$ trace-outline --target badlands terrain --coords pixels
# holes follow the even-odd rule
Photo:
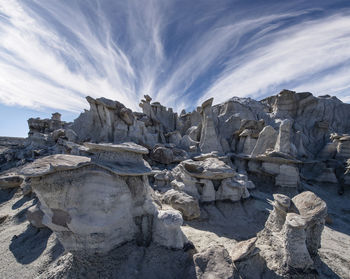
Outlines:
[[[242,278],[350,278],[350,105],[328,95],[316,97],[307,92],[284,91],[260,101],[233,97],[224,103],[213,105],[213,99],[209,99],[193,111],[177,113],[145,95],[140,104],[141,112],[133,112],[117,101],[101,98],[86,97],[90,107],[71,123],[62,121],[59,113],[53,113],[51,119],[28,119],[29,133],[27,138],[0,137],[0,278]]]

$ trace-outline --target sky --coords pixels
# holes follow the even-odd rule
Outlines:
[[[30,117],[50,118],[52,112],[61,112],[63,120],[71,121],[89,106],[84,96],[104,97],[119,101],[133,110],[140,110],[138,104],[145,93],[163,105],[173,107],[176,111],[191,110],[210,97],[214,97],[214,103],[220,103],[234,96],[260,99],[277,93],[285,88],[301,92],[309,91],[316,95],[335,95],[344,102],[350,102],[350,1],[328,0],[307,1],[195,0],[0,0],[0,136],[26,136],[28,131],[26,120]]]

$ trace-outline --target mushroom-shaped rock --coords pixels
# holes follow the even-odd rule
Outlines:
[[[31,185],[34,191],[37,195],[41,204],[40,209],[44,212],[43,224],[53,230],[67,251],[83,251],[89,253],[103,253],[125,242],[133,239],[133,236],[136,232],[136,227],[133,220],[133,196],[125,180],[121,177],[106,168],[93,164],[83,165],[83,166],[46,173],[44,176],[40,176],[36,172],[36,176],[31,178]]]
[[[38,177],[59,171],[69,170],[76,168],[80,166],[89,164],[92,160],[88,157],[71,155],[63,154],[58,154],[54,155],[48,156],[36,160],[32,163],[21,169],[21,174],[28,177]]]
[[[29,177],[30,183],[40,202],[40,209],[44,214],[42,223],[54,231],[60,241],[67,251],[89,253],[104,253],[128,241],[137,240],[147,245],[152,237],[152,232],[157,231],[152,229],[152,220],[158,218],[158,210],[151,196],[151,191],[148,180],[143,171],[137,171],[135,167],[146,166],[142,161],[142,154],[121,150],[119,146],[115,152],[100,150],[98,145],[92,161],[88,157],[59,154],[42,158],[35,161],[23,169],[24,174]],[[181,234],[180,224],[182,220],[181,213],[175,212],[172,222],[164,216],[160,218],[164,227],[163,242],[158,242],[170,248],[178,248]],[[123,167],[127,169],[131,164],[135,169],[126,171],[120,171]],[[121,160],[116,162],[116,158]]]

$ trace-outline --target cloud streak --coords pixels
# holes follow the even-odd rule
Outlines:
[[[153,96],[155,100],[179,110],[192,108],[209,97],[214,97],[216,104],[233,96],[261,98],[275,93],[284,87],[301,91],[310,91],[316,94],[334,94],[349,103],[350,87],[349,73],[350,59],[350,14],[345,6],[326,12],[326,6],[312,9],[288,5],[283,8],[271,4],[267,7],[249,6],[222,0],[213,5],[211,1],[164,1],[156,0],[134,1],[36,1],[0,0],[0,102],[7,105],[22,106],[36,109],[47,108],[78,112],[87,106],[84,96],[105,97],[117,100],[133,109],[137,109],[137,102],[145,93]]]

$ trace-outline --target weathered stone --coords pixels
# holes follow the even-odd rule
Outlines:
[[[313,267],[313,262],[305,244],[306,236],[305,227],[306,229],[306,224],[305,219],[301,216],[297,214],[293,213],[288,213],[286,217],[285,223],[282,232],[282,237],[285,239],[284,244],[284,256],[285,262],[289,268],[304,270],[309,269]]]
[[[62,154],[57,154],[35,160],[33,163],[21,169],[21,174],[30,177],[38,177],[42,176],[59,171],[67,170],[76,168],[80,166],[85,165],[91,162],[91,159],[87,157],[70,155]]]
[[[222,181],[216,193],[216,200],[229,200],[234,201],[232,202],[238,201],[243,198],[247,198],[249,197],[249,193],[246,187],[245,187],[233,180],[229,178],[223,180]]]
[[[24,179],[22,178],[24,177],[16,174],[11,174],[11,173],[9,174],[0,176],[0,189],[7,189],[19,187],[22,183]]]
[[[143,239],[142,243],[146,243],[153,226],[150,220],[154,220],[157,227],[154,233],[162,232],[164,239],[155,238],[159,244],[166,245],[170,248],[178,248],[184,245],[185,237],[181,238],[182,233],[178,219],[173,213],[169,218],[158,219],[158,210],[151,197],[147,178],[137,173],[132,175],[130,173],[122,175],[118,172],[113,171],[109,163],[107,167],[102,164],[106,160],[97,160],[101,163],[90,162],[90,158],[68,155],[54,155],[39,159],[22,170],[30,178],[32,187],[40,201],[40,208],[44,214],[43,224],[53,230],[67,251],[78,251],[86,253],[104,253],[128,241],[135,239]],[[138,226],[140,218],[148,221],[148,228]]]
[[[171,189],[164,194],[162,198],[162,202],[168,204],[170,204],[174,209],[179,210],[182,214],[183,218],[186,220],[190,220],[198,218],[200,215],[200,210],[199,205],[197,200],[191,196],[183,192],[181,192]]]
[[[344,136],[339,139],[339,142],[337,148],[337,153],[336,157],[340,159],[346,159],[350,158],[350,136]]]
[[[257,142],[258,141],[254,138],[250,136],[247,136],[244,142],[243,151],[243,153],[247,155],[251,155],[252,152]]]
[[[325,219],[327,215],[327,206],[325,202],[320,198],[310,191],[306,191],[294,197],[292,200],[294,204],[298,210],[300,215],[305,219],[306,225],[306,244],[309,251],[311,255],[315,255],[320,247],[321,239],[321,235],[324,228]]]
[[[298,270],[298,275],[307,278],[314,278],[314,263],[310,255],[316,255],[318,247],[315,243],[319,244],[319,240],[323,227],[326,215],[326,204],[318,197],[310,192],[303,192],[292,199],[282,194],[274,194],[274,201],[270,201],[273,207],[262,231],[257,234],[257,238],[253,246],[253,240],[247,244],[244,242],[237,247],[244,247],[244,257],[240,257],[241,253],[236,252],[238,260],[245,262],[245,265],[256,262],[257,257],[261,257],[264,261],[267,269],[274,271],[277,277],[280,276],[284,277],[292,275]],[[318,224],[316,230],[314,224]]]
[[[227,250],[223,246],[215,245],[217,246],[212,246],[203,252],[194,255],[194,261],[196,268],[196,274],[197,278],[203,279],[216,278],[222,278],[233,279],[237,272],[235,267]]]
[[[132,142],[126,142],[118,144],[114,144],[102,143],[97,144],[88,142],[85,142],[84,145],[90,149],[93,150],[109,151],[113,152],[118,151],[127,151],[140,154],[147,154],[149,153],[147,149],[142,146],[136,144]]]
[[[122,108],[119,113],[121,118],[126,124],[130,126],[131,125],[133,125],[134,121],[134,116],[131,110],[127,108]]]
[[[231,254],[232,261],[235,262],[243,259],[250,255],[250,254],[255,248],[254,243],[255,245],[256,239],[256,237],[253,237],[253,238],[243,241],[240,242],[235,245]]]
[[[154,148],[151,153],[151,159],[157,162],[164,164],[171,164],[174,160],[174,155],[172,150],[168,148],[160,146]]]
[[[153,240],[157,243],[164,246],[173,248],[178,249],[182,249],[188,241],[186,237],[181,230],[180,227],[182,225],[183,221],[181,214],[177,211],[173,210],[160,210],[155,220],[153,231]]]
[[[143,159],[142,155],[148,153],[147,149],[143,147],[133,143],[111,144],[102,144],[84,143],[85,146],[89,147],[89,151],[93,153],[92,160],[97,163],[101,164],[109,168],[114,172],[120,175],[128,175],[133,176],[146,175],[151,174],[151,168],[149,164]]]
[[[180,146],[180,145],[182,138],[181,134],[180,132],[176,130],[177,131],[167,133],[165,136],[168,138],[169,142],[170,143],[176,144],[174,145],[176,146]]]
[[[56,141],[60,138],[65,136],[65,130],[63,129],[56,129],[58,130],[54,130],[52,133],[52,137],[54,141]]]
[[[200,197],[200,200],[203,202],[211,202],[215,201],[216,197],[216,193],[213,182],[211,180],[205,179],[200,179],[200,183],[203,183],[202,190]]]
[[[280,165],[275,163],[265,162],[263,162],[262,165],[262,170],[267,173],[270,174],[274,175],[278,175],[280,172]]]
[[[271,149],[275,146],[277,138],[277,133],[275,129],[270,126],[265,126],[261,132],[260,131],[259,136],[255,146],[251,154],[252,157],[265,153],[267,149]]]
[[[234,176],[235,172],[232,168],[223,162],[216,158],[208,158],[201,161],[186,160],[181,163],[186,171],[192,176],[197,178],[210,179],[222,179]]]
[[[203,103],[202,106],[202,129],[200,138],[200,142],[199,146],[202,153],[206,153],[214,151],[218,151],[220,153],[224,152],[223,151],[218,138],[216,130],[212,113],[212,108],[211,108],[213,100],[213,98],[211,98]]]
[[[40,209],[39,206],[36,205],[29,208],[26,213],[27,220],[31,223],[31,225],[37,228],[45,228],[46,226],[42,223],[44,214]]]
[[[78,136],[77,135],[74,131],[75,130],[70,129],[66,129],[68,130],[65,130],[65,136],[68,140],[68,141],[72,142],[76,142],[78,140]]]
[[[277,138],[277,140],[275,146],[275,151],[284,153],[289,154],[291,154],[291,132],[292,122],[288,119],[286,119],[282,121],[279,128],[279,132]]]
[[[299,175],[299,171],[296,167],[288,165],[281,165],[280,168],[280,172],[276,177],[276,185],[278,185],[284,187],[297,187],[299,183],[300,180]]]

